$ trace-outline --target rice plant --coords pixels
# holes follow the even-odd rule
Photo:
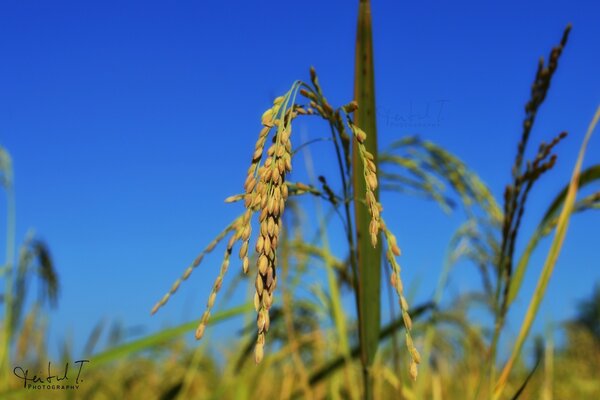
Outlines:
[[[314,68],[310,68],[308,81],[294,81],[288,91],[275,99],[257,120],[255,147],[248,149],[248,170],[218,172],[234,183],[226,206],[239,208],[239,214],[214,237],[152,308],[151,315],[160,311],[214,250],[223,254],[204,312],[195,320],[129,341],[107,332],[102,322],[91,332],[84,351],[93,360],[78,398],[239,399],[389,399],[505,399],[569,398],[594,399],[600,389],[595,374],[600,353],[597,337],[597,294],[582,306],[579,318],[563,327],[569,338],[565,346],[553,341],[554,328],[536,339],[532,363],[522,353],[558,258],[571,216],[599,208],[600,165],[582,167],[586,148],[600,116],[599,107],[585,136],[571,178],[549,203],[546,212],[530,238],[522,233],[532,189],[556,168],[561,142],[580,135],[558,130],[541,143],[528,161],[528,150],[536,133],[533,128],[567,45],[570,25],[546,61],[540,60],[525,108],[521,134],[503,199],[495,199],[488,185],[459,157],[428,139],[413,135],[396,138],[387,149],[378,149],[375,96],[375,56],[373,51],[370,1],[360,0],[356,42],[354,98],[342,105],[331,104]],[[47,245],[33,234],[27,237],[15,261],[14,189],[10,155],[0,147],[0,182],[7,196],[7,259],[0,272],[5,284],[2,294],[3,315],[0,348],[0,398],[36,398],[37,394],[9,384],[9,367],[12,358],[31,360],[31,365],[42,365],[47,354],[42,304],[56,302],[59,282]],[[384,191],[418,196],[448,212],[460,207],[466,218],[449,241],[447,254],[437,288],[429,301],[410,306],[401,275],[400,245],[378,195]],[[535,249],[552,233],[553,239],[517,337],[508,350],[500,346],[512,304],[522,295],[522,283]],[[327,131],[328,158],[335,160],[335,170],[317,178],[315,172],[321,156],[312,158],[317,141],[302,135],[298,128],[299,119],[314,120]],[[448,300],[445,288],[460,261],[470,262],[482,278],[478,287]],[[241,325],[237,341],[228,344],[210,337],[211,325],[252,313],[251,322]],[[39,274],[44,292],[32,308],[26,308],[27,288],[33,274]],[[249,293],[246,303],[220,310],[216,303],[238,288]],[[382,326],[382,292],[387,289],[400,311]],[[493,318],[490,326],[472,317],[471,310],[482,306]],[[203,341],[190,348],[184,339],[192,334]],[[334,235],[343,237],[343,251],[332,246]],[[344,307],[345,294],[353,296],[353,307]],[[227,273],[236,275],[228,287],[224,282]],[[314,213],[305,211],[310,200],[315,202]],[[73,393],[59,393],[56,398],[72,398]],[[595,192],[577,197],[581,188]],[[387,279],[382,289],[382,270]],[[71,352],[67,341],[63,353]],[[303,166],[306,174],[296,174]]]

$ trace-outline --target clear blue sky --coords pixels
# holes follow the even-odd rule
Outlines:
[[[0,5],[0,143],[13,155],[16,185],[18,236],[21,240],[32,226],[49,243],[61,279],[60,307],[51,313],[51,348],[70,336],[80,347],[100,318],[143,328],[146,333],[200,316],[218,267],[218,255],[203,267],[212,272],[194,274],[170,304],[152,319],[148,311],[203,246],[239,211],[239,207],[223,204],[224,197],[240,191],[262,113],[273,97],[284,92],[294,79],[308,79],[308,66],[315,65],[327,96],[334,105],[351,100],[357,6],[352,2],[212,2],[32,1],[4,0]],[[538,57],[547,55],[569,21],[573,23],[572,35],[533,133],[530,149],[565,129],[572,134],[560,147],[557,168],[536,186],[526,215],[525,232],[531,232],[553,194],[568,180],[581,139],[600,99],[599,2],[442,2],[374,1],[373,14],[379,132],[382,147],[401,136],[417,133],[450,149],[481,175],[499,199],[507,182]],[[459,213],[447,217],[432,203],[388,194],[383,199],[390,224],[398,234],[404,278],[421,300],[429,297],[436,284],[448,238],[463,218]],[[574,219],[538,322],[558,321],[571,316],[576,300],[589,293],[594,282],[600,280],[597,231],[600,215],[592,213]],[[443,117],[436,126],[401,125],[385,118],[435,106],[444,100]],[[527,278],[525,292],[511,314],[510,331],[518,326],[543,259],[540,251]],[[466,267],[453,277],[449,294],[474,285],[479,279],[474,269]],[[585,166],[600,162],[599,134],[590,143]],[[307,132],[307,137],[318,137],[321,132]],[[326,146],[314,146],[315,155]],[[242,302],[241,293],[232,303]]]

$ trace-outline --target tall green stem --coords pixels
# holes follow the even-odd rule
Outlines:
[[[355,213],[357,246],[358,270],[359,279],[358,286],[358,305],[359,331],[365,393],[364,399],[373,399],[372,384],[372,375],[370,371],[377,350],[380,324],[381,246],[373,248],[368,234],[371,217],[367,208],[359,201],[355,201]],[[375,111],[375,97],[371,17],[370,0],[359,0],[359,6],[355,62],[355,76],[354,97],[360,106],[354,116],[355,123],[367,133],[368,137],[365,143],[367,150],[373,154],[377,161],[377,141]],[[362,199],[366,192],[366,186],[363,174],[363,167],[358,151],[356,142],[354,142],[353,157],[353,183],[355,200]],[[378,199],[378,190],[374,194]]]

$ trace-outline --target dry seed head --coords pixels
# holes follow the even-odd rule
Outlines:
[[[262,149],[256,149],[254,153],[253,154],[252,161],[255,162],[259,160],[261,158],[262,154]]]
[[[229,196],[223,201],[226,203],[231,203],[236,202],[244,198],[246,196],[242,195],[231,195],[233,196]]]
[[[244,205],[247,209],[248,208],[252,207],[254,197],[252,193],[249,193],[244,196]]]
[[[370,189],[373,191],[375,191],[378,185],[376,175],[373,173],[366,175],[366,179]]]
[[[268,312],[266,310],[264,314],[265,320],[264,331],[267,333],[270,327],[270,317]]]
[[[347,113],[351,113],[357,110],[358,108],[358,103],[354,100],[347,104],[348,105],[343,106],[344,111]]]
[[[273,197],[269,197],[266,203],[267,212],[270,214],[273,214],[274,206],[275,202]]]
[[[227,246],[227,251],[231,251],[235,243],[238,239],[235,235],[229,238]]]
[[[377,168],[375,164],[372,160],[366,159],[367,163],[367,166],[368,170],[376,174]]]
[[[219,291],[222,285],[222,279],[220,276],[215,280],[214,285],[214,290]]]
[[[172,286],[170,290],[171,295],[172,294],[175,293],[178,289],[181,283],[181,279],[179,279],[175,281],[175,282]]]
[[[280,199],[279,204],[278,215],[282,215],[284,211],[285,207],[285,203],[283,199]]]
[[[245,202],[248,212],[259,212],[259,234],[256,241],[255,248],[257,254],[254,305],[257,312],[257,328],[259,333],[255,352],[255,358],[258,363],[262,358],[265,337],[264,333],[268,330],[270,322],[268,311],[273,303],[273,294],[276,284],[276,250],[280,229],[280,219],[289,193],[285,180],[286,173],[291,170],[291,122],[297,115],[293,107],[284,110],[280,110],[286,98],[280,97],[274,100],[274,106],[263,114],[261,119],[264,126],[255,149],[261,149],[261,158],[255,159],[248,172],[248,177],[245,184],[246,191],[252,193],[252,198]],[[260,166],[262,151],[268,136],[269,128],[277,125],[277,132],[273,137],[272,143],[266,150],[266,158]],[[243,246],[239,253],[247,256],[247,246]],[[305,93],[310,96],[309,92]]]
[[[271,267],[269,267],[267,271],[266,278],[266,283],[269,288],[272,286],[274,279],[274,269]]]
[[[214,305],[216,298],[216,292],[213,292],[210,296],[208,302],[207,301],[207,306],[208,308],[212,308]]]
[[[410,349],[414,348],[414,344],[410,335],[405,335],[406,341],[406,345],[408,349]]]
[[[407,330],[407,331],[411,331],[412,329],[412,320],[408,313],[405,311],[404,310],[402,314],[404,323]]]
[[[268,257],[271,253],[271,249],[272,250],[271,246],[271,242],[269,238],[267,236],[264,240],[264,252]]]
[[[268,292],[264,292],[262,296],[262,304],[265,309],[270,309],[272,305],[272,294],[271,296]]]
[[[412,380],[415,382],[418,374],[418,370],[416,362],[411,359],[410,367],[409,368],[409,372]]]
[[[255,309],[257,312],[260,310],[260,297],[258,293],[255,293],[253,301]]]
[[[397,244],[397,240],[395,236],[391,234],[387,237],[388,243],[388,245],[392,253],[396,256],[400,256],[401,252]],[[385,230],[384,226],[381,228]]]
[[[255,352],[254,350],[255,356],[255,363],[258,364],[261,362],[264,356],[264,335],[260,335],[255,346]],[[261,336],[263,338],[261,343],[260,339],[261,338]]]
[[[400,297],[401,305],[403,310],[408,310],[409,308],[409,307],[408,303],[406,299],[402,294]]]
[[[312,103],[317,100],[316,96],[312,91],[308,91],[305,89],[301,89],[300,92],[301,95],[311,100],[311,105],[312,107]]]
[[[244,241],[239,251],[239,257],[240,259],[244,259],[247,255],[248,251],[248,242]]]
[[[261,222],[262,223],[266,218],[268,214],[268,211],[266,209],[262,209],[260,214],[259,217],[259,222]]]
[[[259,236],[256,243],[255,249],[257,253],[262,253],[264,244],[264,237],[261,235],[259,235]]]
[[[274,105],[278,106],[282,104],[285,99],[285,96],[280,96],[276,98],[275,99],[273,103]]]
[[[420,364],[421,360],[421,358],[420,354],[416,348],[416,347],[413,346],[410,351],[412,359],[413,359],[416,364]]]
[[[281,188],[282,198],[285,200],[287,200],[289,193],[288,185],[284,183]]]
[[[359,143],[363,144],[366,139],[367,136],[366,133],[359,128],[357,128],[355,132],[356,137],[359,142]]]
[[[273,217],[269,217],[267,223],[267,231],[270,236],[273,236],[275,227],[275,222]]]
[[[182,281],[188,279],[192,272],[202,261],[205,255],[214,249],[218,243],[224,239],[229,233],[234,232],[233,238],[237,238],[238,237],[237,233],[239,228],[242,217],[240,216],[231,223],[221,232],[215,238],[196,258],[188,268],[184,272],[180,278],[172,285],[170,289],[154,306],[151,311],[151,314],[155,314],[159,309],[167,303],[171,295],[173,295],[178,289]],[[226,252],[225,258],[229,258],[229,252]]]
[[[197,328],[195,332],[195,336],[196,340],[200,340],[203,337],[205,329],[205,324],[201,322]]]
[[[264,314],[264,310],[262,310],[258,313],[257,318],[257,326],[259,334],[263,332],[264,331],[265,321]]]
[[[284,175],[286,171],[285,161],[283,159],[279,159],[277,162],[277,168],[280,175]],[[285,185],[284,186],[285,188]]]
[[[256,293],[257,291],[258,295],[262,295],[264,289],[264,285],[263,280],[260,276],[261,275],[257,275],[255,282]]]
[[[261,122],[265,127],[269,127],[273,126],[273,109],[267,109],[263,114],[261,118]]]
[[[260,274],[263,275],[266,273],[268,265],[268,260],[267,256],[263,254],[259,258],[258,265],[258,269]]]
[[[262,236],[268,236],[268,229],[267,231],[268,224],[266,219],[262,221],[260,225],[260,232]],[[268,212],[265,214],[268,215]]]

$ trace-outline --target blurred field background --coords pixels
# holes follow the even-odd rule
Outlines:
[[[201,399],[362,398],[357,317],[343,228],[328,202],[309,197],[294,198],[287,208],[279,274],[265,356],[260,365],[254,364],[255,315],[252,303],[254,279],[243,279],[238,259],[234,257],[204,338],[199,343],[192,339],[221,262],[222,246],[209,255],[162,310],[150,318],[150,310],[198,254],[244,207],[222,202],[228,196],[241,192],[263,112],[298,79],[309,81],[308,68],[315,65],[325,96],[336,107],[353,100],[357,4],[342,2],[198,4],[193,3],[31,2],[5,1],[0,6],[0,138],[3,193],[0,199],[0,259],[2,263],[2,344],[7,347],[6,326],[10,326],[10,362],[0,374],[0,396],[8,398],[196,398]],[[488,216],[490,198],[501,211],[517,148],[538,60],[558,44],[567,22],[574,26],[532,131],[526,159],[534,159],[539,142],[549,142],[564,130],[570,134],[552,150],[558,155],[555,166],[541,177],[530,194],[514,249],[518,261],[554,199],[569,184],[580,147],[600,99],[597,3],[505,2],[501,5],[389,2],[372,3],[377,133],[387,186],[380,186],[386,224],[397,235],[404,287],[414,321],[413,337],[423,359],[417,381],[410,381],[399,309],[384,266],[381,297],[382,337],[373,367],[373,398],[440,399],[476,398],[480,386],[495,321],[484,274],[495,284],[493,261],[477,262],[477,243],[455,239],[475,216]],[[502,398],[518,395],[526,399],[596,399],[600,394],[600,262],[598,256],[598,167],[600,152],[597,134],[589,143],[582,168],[590,175],[577,197],[583,213],[575,213],[530,334]],[[312,142],[295,155],[291,180],[321,187],[319,175],[338,193],[341,186],[326,124],[313,118],[294,125],[293,147]],[[552,243],[551,234],[532,253],[520,290],[507,315],[497,352],[498,375],[509,356]],[[23,389],[13,373],[15,365],[42,372],[49,361],[58,366],[81,359],[91,360],[79,389],[49,392]],[[455,158],[445,170],[428,151],[434,146]],[[466,190],[452,175],[468,176]]]

